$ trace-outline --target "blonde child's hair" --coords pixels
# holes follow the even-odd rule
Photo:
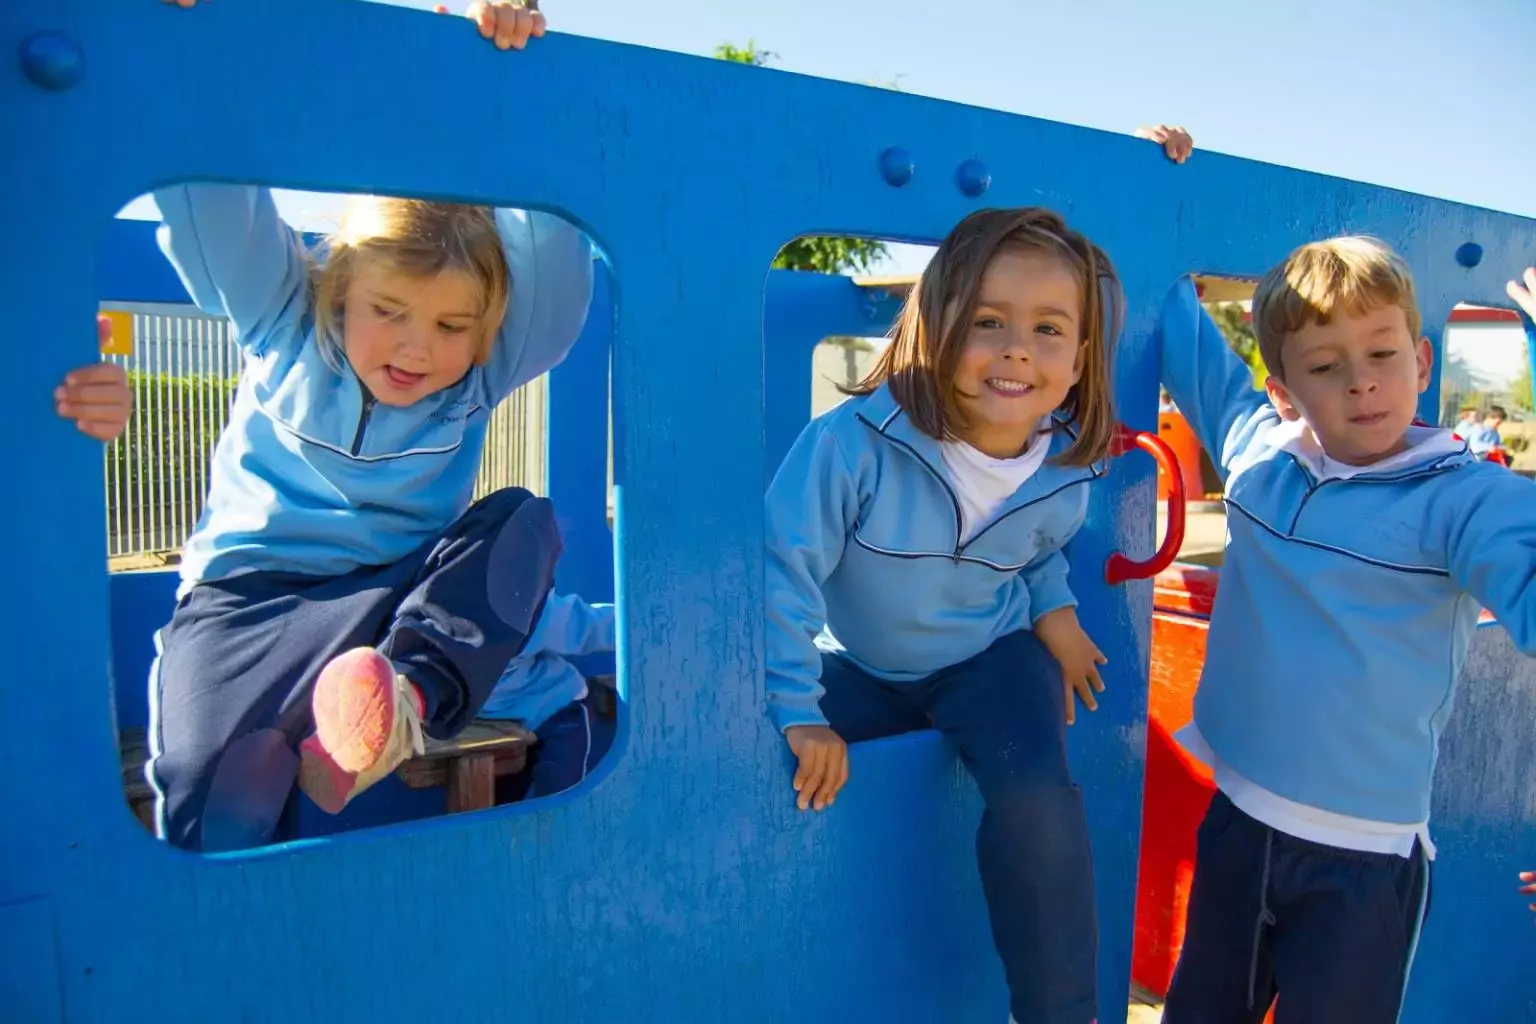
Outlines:
[[[1069,228],[1058,214],[1040,207],[981,210],[966,217],[945,238],[907,298],[887,345],[867,377],[844,392],[864,396],[887,382],[895,399],[920,430],[939,440],[953,439],[968,426],[955,389],[956,371],[974,313],[984,271],[999,252],[1041,253],[1056,260],[1076,277],[1082,299],[1082,370],[1060,409],[1076,421],[1078,433],[1074,443],[1055,460],[1064,465],[1087,466],[1109,455],[1115,429],[1111,369],[1111,348],[1120,331],[1122,299],[1119,280],[1109,258],[1085,236]]]
[[[1302,245],[1264,276],[1258,284],[1253,301],[1253,322],[1263,362],[1270,374],[1283,381],[1281,355],[1285,339],[1302,329],[1313,325],[1325,326],[1339,313],[1356,316],[1394,305],[1404,310],[1411,338],[1419,339],[1422,325],[1412,274],[1405,261],[1385,243],[1369,236],[1344,236]]]
[[[338,230],[329,236],[324,259],[311,262],[311,284],[317,337],[323,354],[337,368],[344,364],[343,332],[345,297],[356,269],[367,262],[381,261],[394,272],[413,277],[429,277],[453,268],[468,273],[479,287],[475,365],[483,364],[490,356],[492,345],[506,314],[512,285],[510,271],[491,207],[358,195],[349,200]]]

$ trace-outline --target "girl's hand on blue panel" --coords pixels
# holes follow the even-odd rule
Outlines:
[[[517,4],[506,0],[475,0],[466,11],[466,17],[475,22],[482,37],[493,41],[499,49],[523,49],[530,38],[541,37],[546,30],[546,19],[538,10],[538,0],[526,0]],[[448,13],[447,6],[439,5],[433,9],[438,13]]]
[[[792,726],[785,730],[785,737],[799,764],[794,779],[798,808],[803,811],[811,807],[818,811],[833,805],[838,792],[849,779],[847,748],[842,738],[828,726]]]
[[[103,442],[115,440],[125,429],[132,410],[132,397],[126,373],[121,365],[100,361],[69,372],[53,395],[58,416],[74,421],[80,431]],[[111,327],[106,317],[98,317],[99,340],[103,346],[110,340]]]
[[[1522,281],[1510,281],[1507,285],[1506,291],[1510,298],[1532,319],[1536,321],[1536,266],[1526,269]]]
[[[1105,689],[1098,667],[1107,663],[1107,659],[1081,627],[1074,607],[1069,606],[1047,613],[1035,622],[1033,630],[1062,668],[1066,723],[1071,726],[1075,721],[1075,694],[1089,711],[1096,711],[1098,706],[1094,695]]]
[[[1181,126],[1160,125],[1139,127],[1133,134],[1137,137],[1151,140],[1162,145],[1167,157],[1177,163],[1182,164],[1188,159],[1193,149],[1192,136]]]
[[[1520,872],[1519,879],[1526,884],[1521,887],[1519,891],[1526,896],[1536,896],[1536,872],[1530,871]],[[1536,912],[1536,903],[1530,903],[1529,909]]]

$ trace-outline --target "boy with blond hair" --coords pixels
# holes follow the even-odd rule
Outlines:
[[[1269,378],[1261,395],[1186,281],[1167,298],[1160,326],[1162,382],[1216,463],[1225,481],[1228,541],[1192,723],[1178,733],[1181,744],[1212,767],[1218,791],[1201,826],[1184,948],[1166,1003],[1165,1024],[1258,1024],[1278,994],[1281,1022],[1388,1024],[1397,1020],[1412,956],[1428,905],[1432,845],[1427,828],[1434,766],[1457,678],[1482,605],[1492,610],[1524,653],[1536,654],[1536,489],[1525,479],[1475,458],[1452,432],[1415,423],[1417,402],[1430,383],[1434,352],[1422,329],[1410,270],[1398,255],[1373,238],[1345,237],[1302,246],[1262,279],[1255,294],[1253,320]]]

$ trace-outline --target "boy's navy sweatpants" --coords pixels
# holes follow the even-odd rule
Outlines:
[[[320,670],[334,657],[355,647],[375,647],[421,690],[426,706],[424,726],[432,736],[452,737],[476,716],[510,660],[521,651],[552,584],[561,544],[551,504],[518,487],[483,497],[437,538],[395,564],[360,568],[336,578],[260,571],[197,584],[184,596],[156,640],[160,651],[150,677],[150,759],[146,775],[155,792],[160,835],[185,849],[209,850],[274,840],[295,786],[297,745],[314,730],[309,699]]]
[[[1185,940],[1165,1006],[1164,1024],[1259,1024],[1274,1002],[1277,1024],[1394,1024],[1398,1020],[1410,962],[1429,904],[1430,866],[1420,847],[1410,856],[1353,851],[1311,842],[1272,829],[1238,809],[1218,790],[1200,828]]]
[[[495,794],[497,805],[553,795],[574,787],[588,776],[610,749],[616,734],[616,719],[599,711],[595,698],[590,694],[558,710],[536,730],[537,741],[530,753],[528,770],[520,775],[497,778]]]
[[[833,730],[849,743],[934,727],[956,743],[963,762],[979,786],[985,806],[977,837],[977,856],[995,944],[1005,967],[1013,1017],[1022,1024],[1088,1024],[1096,1018],[1097,931],[1090,845],[1082,793],[1072,780],[1067,762],[1063,684],[1059,667],[1032,632],[1025,630],[1002,637],[981,654],[914,683],[894,684],[869,675],[840,654],[823,654],[821,708]]]

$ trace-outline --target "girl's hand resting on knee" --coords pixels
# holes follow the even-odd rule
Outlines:
[[[842,738],[828,726],[793,726],[786,729],[784,735],[792,751],[799,761],[794,780],[798,808],[803,811],[812,806],[819,811],[834,804],[837,794],[849,778],[847,747]]]
[[[1074,607],[1069,606],[1048,613],[1035,622],[1034,631],[1043,644],[1061,666],[1063,679],[1066,721],[1069,726],[1075,722],[1075,692],[1089,711],[1096,711],[1098,706],[1094,694],[1103,692],[1105,688],[1097,666],[1107,664],[1107,659],[1081,627]]]

